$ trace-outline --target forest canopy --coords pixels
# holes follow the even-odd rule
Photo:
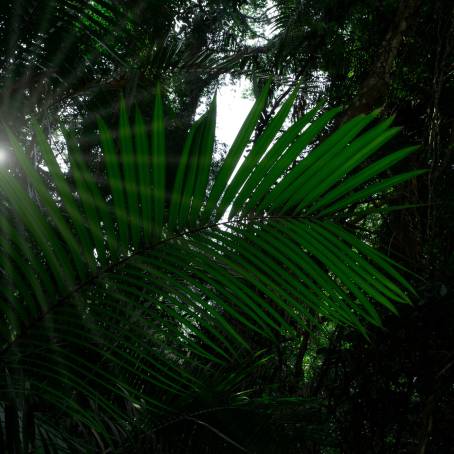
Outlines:
[[[0,342],[0,452],[11,453],[377,453],[449,453],[454,445],[454,330],[453,150],[454,146],[454,5],[450,0],[390,0],[19,0],[0,3],[0,273],[1,277]],[[240,87],[249,107],[243,121],[232,95]],[[231,144],[221,141],[220,130],[232,132]],[[234,106],[228,115],[220,109],[228,100]]]

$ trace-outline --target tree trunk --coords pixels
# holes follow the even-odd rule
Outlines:
[[[420,4],[420,0],[402,0],[399,5],[395,20],[392,24],[381,46],[377,61],[373,66],[371,71],[362,84],[357,95],[341,119],[341,124],[360,114],[369,112],[381,104],[385,97],[391,81],[391,77],[395,61],[404,39],[405,33],[412,24],[416,21],[418,8]]]

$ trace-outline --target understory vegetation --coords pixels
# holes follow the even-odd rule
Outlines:
[[[0,451],[10,454],[41,453],[445,453],[454,452],[454,330],[453,288],[454,6],[450,0],[301,0],[82,0],[21,0],[0,3],[0,367]],[[220,109],[239,84],[248,86],[249,110],[232,143],[222,143],[218,132],[231,130],[241,111]]]

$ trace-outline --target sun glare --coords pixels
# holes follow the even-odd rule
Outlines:
[[[0,165],[4,165],[6,163],[8,159],[8,155],[7,151],[3,148],[0,148]]]

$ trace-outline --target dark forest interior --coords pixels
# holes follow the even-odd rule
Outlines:
[[[1,0],[0,9],[0,453],[172,453],[454,454],[454,4],[453,0]],[[221,132],[237,133],[234,143],[223,143]],[[250,112],[240,113],[240,97]]]

